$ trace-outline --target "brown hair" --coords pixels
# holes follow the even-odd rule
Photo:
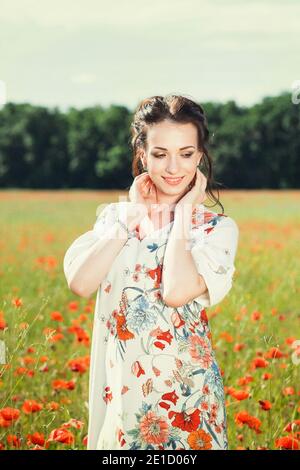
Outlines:
[[[131,128],[131,144],[133,151],[132,174],[135,177],[143,172],[143,168],[141,160],[142,153],[147,149],[147,130],[151,125],[166,120],[179,123],[192,123],[196,126],[198,135],[198,148],[203,154],[200,163],[204,168],[203,174],[205,174],[207,181],[206,194],[215,204],[208,207],[214,207],[217,203],[222,209],[222,215],[224,212],[224,208],[222,204],[219,200],[219,191],[217,187],[217,198],[213,193],[213,185],[217,184],[213,178],[213,164],[211,156],[208,150],[209,132],[205,113],[201,105],[196,103],[189,98],[179,95],[170,94],[165,96],[152,96],[141,101],[135,111]]]

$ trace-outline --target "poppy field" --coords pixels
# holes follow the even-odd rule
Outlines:
[[[0,450],[85,450],[87,445],[89,360],[96,293],[88,299],[79,297],[69,291],[63,270],[63,260],[66,250],[77,237],[92,228],[96,218],[96,209],[101,203],[117,202],[119,197],[128,193],[120,191],[54,191],[9,190],[0,192],[1,227],[0,242]],[[229,450],[300,450],[300,265],[299,261],[300,205],[300,191],[226,191],[219,194],[226,213],[237,222],[240,231],[233,286],[230,292],[221,303],[205,310],[210,324],[213,345],[221,371],[225,390],[229,445]],[[212,211],[220,212],[220,206],[213,206]],[[208,208],[213,203],[206,201]]]

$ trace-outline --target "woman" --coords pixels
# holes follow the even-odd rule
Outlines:
[[[109,203],[100,214],[93,228],[76,239],[65,253],[64,270],[69,286],[74,293],[87,297],[97,290],[90,363],[88,449],[124,449],[183,450],[228,449],[227,428],[223,382],[211,343],[211,333],[205,309],[220,302],[231,289],[239,231],[235,221],[226,215],[206,210],[202,203],[207,194],[224,209],[212,191],[212,161],[207,149],[209,133],[203,108],[186,97],[170,95],[165,97],[155,96],[143,101],[137,108],[132,125],[133,171],[135,178],[129,192],[130,202]],[[203,166],[207,173],[206,178],[197,165]]]

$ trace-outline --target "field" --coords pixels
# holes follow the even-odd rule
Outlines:
[[[88,407],[88,373],[93,314],[96,293],[90,299],[78,298],[68,289],[62,266],[64,253],[73,240],[93,226],[98,204],[116,201],[123,192],[39,191],[11,191],[0,191],[1,228],[0,239],[1,262],[0,267],[0,342],[2,357],[0,364],[0,449],[86,449]],[[207,310],[213,337],[213,343],[224,380],[228,424],[229,446],[231,450],[300,449],[300,265],[299,260],[300,208],[300,191],[228,191],[220,196],[226,212],[238,223],[240,234],[233,288],[223,302]]]

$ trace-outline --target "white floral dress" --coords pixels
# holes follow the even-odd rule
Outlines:
[[[198,271],[205,279],[209,292],[178,308],[168,307],[161,298],[161,278],[164,253],[173,222],[140,240],[139,235],[129,238],[115,259],[107,275],[97,291],[90,360],[89,397],[88,450],[108,449],[145,450],[183,450],[228,449],[228,440],[224,390],[222,378],[211,343],[211,332],[205,309],[220,302],[231,289],[239,232],[238,226],[232,218],[208,210],[200,204],[193,212],[190,228],[191,252]],[[108,204],[100,214],[93,228],[76,239],[67,250],[64,260],[64,270],[66,274],[76,255],[90,247],[114,222],[121,202]]]

